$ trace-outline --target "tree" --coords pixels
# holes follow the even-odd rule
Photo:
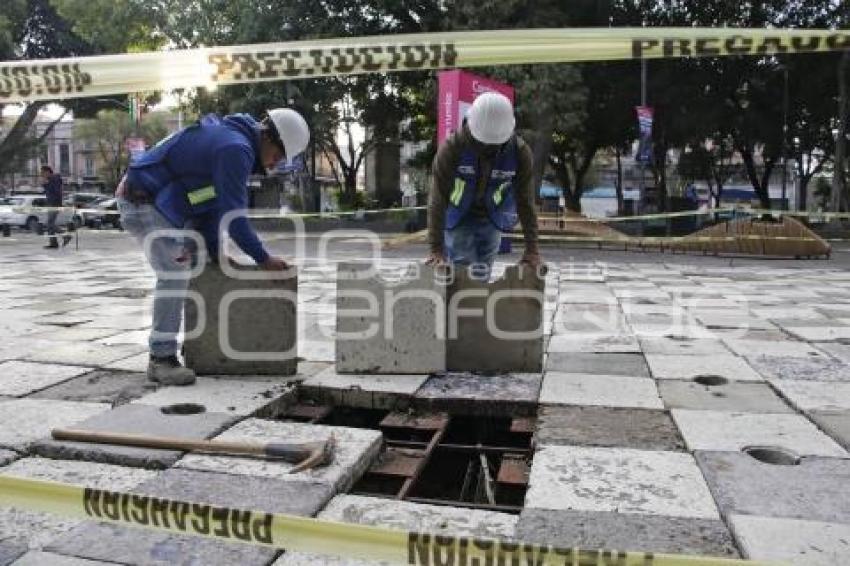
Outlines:
[[[108,186],[116,186],[127,167],[129,159],[126,143],[127,139],[133,137],[141,137],[145,139],[146,145],[150,146],[166,136],[168,131],[162,116],[156,113],[144,115],[137,131],[126,112],[114,110],[101,110],[94,119],[81,121],[75,127],[75,136],[82,141],[91,144],[103,165],[102,176]]]

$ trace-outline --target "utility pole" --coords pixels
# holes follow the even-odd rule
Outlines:
[[[847,126],[848,96],[846,80],[846,70],[850,60],[850,51],[844,51],[838,65],[838,84],[839,88],[838,127],[836,132],[834,165],[832,182],[831,207],[833,212],[839,212],[845,199],[844,193],[846,189],[845,168],[845,158]]]
[[[647,60],[642,58],[641,61],[641,106],[646,107],[647,89]],[[642,202],[645,197],[645,163],[643,159],[641,159],[639,169],[639,197]]]
[[[784,79],[783,104],[782,149],[782,181],[781,192],[782,204],[784,211],[789,209],[787,201],[787,151],[788,129],[788,106],[789,102],[788,81],[788,66],[782,65]]]

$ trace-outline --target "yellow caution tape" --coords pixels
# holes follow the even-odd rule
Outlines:
[[[165,531],[302,552],[365,560],[378,560],[413,566],[434,566],[450,564],[460,566],[531,564],[542,566],[692,566],[767,565],[763,562],[696,556],[567,548],[464,536],[438,535],[327,521],[281,514],[276,514],[114,491],[87,488],[66,484],[0,475],[0,505]]]
[[[623,28],[584,28],[472,31],[362,37],[202,48],[155,52],[0,63],[0,104],[161,90],[381,72],[536,63],[548,63],[681,57],[710,57],[740,55],[764,55],[842,50],[850,47],[850,32],[842,30],[807,29],[665,28]]]

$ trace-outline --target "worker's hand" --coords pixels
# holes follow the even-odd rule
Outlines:
[[[273,256],[269,256],[267,260],[261,264],[261,267],[266,270],[277,271],[281,271],[285,270],[289,268],[289,264],[282,258]]]
[[[445,258],[443,254],[438,252],[430,252],[425,261],[426,265],[435,267],[440,266],[445,264],[446,262]]]
[[[527,265],[537,270],[541,275],[545,275],[548,270],[539,253],[526,250],[519,263]]]

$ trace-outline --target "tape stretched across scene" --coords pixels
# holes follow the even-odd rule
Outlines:
[[[0,62],[0,104],[200,87],[214,88],[220,85],[371,73],[497,65],[651,59],[656,58],[789,54],[844,50],[850,48],[850,31],[817,29],[682,28],[582,28],[470,31],[360,37],[216,47],[70,58]]]
[[[567,548],[455,535],[436,535],[361,525],[330,522],[316,519],[161,498],[140,494],[87,488],[73,485],[11,476],[0,476],[0,505],[85,519],[95,520],[216,539],[223,542],[238,542],[294,551],[364,560],[379,560],[412,566],[483,566],[533,564],[539,566],[696,566],[767,565],[763,562],[698,556]]]

